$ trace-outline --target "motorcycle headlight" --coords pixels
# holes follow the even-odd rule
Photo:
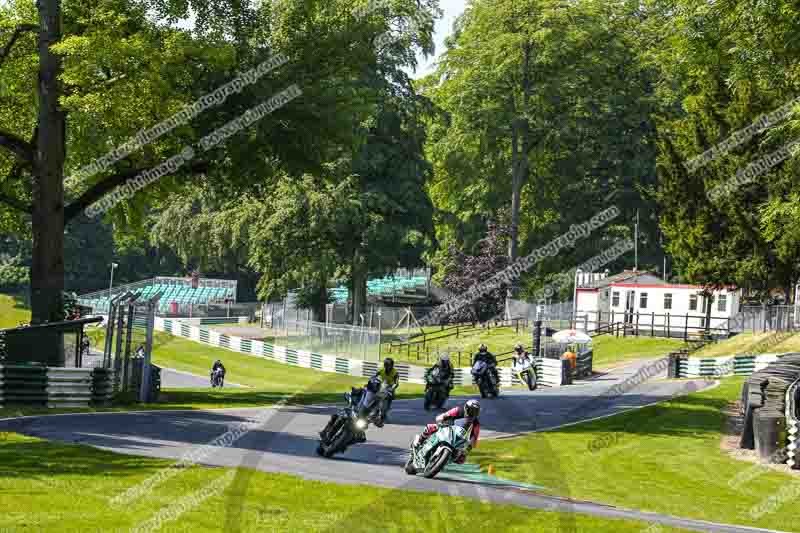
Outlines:
[[[366,421],[362,419],[358,419],[355,424],[358,429],[362,430],[366,428],[367,427],[367,423]]]

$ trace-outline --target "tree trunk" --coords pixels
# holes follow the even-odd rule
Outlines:
[[[531,82],[529,73],[531,49],[531,44],[527,41],[523,46],[523,60],[521,70],[523,102],[519,111],[520,116],[513,121],[512,128],[512,192],[510,240],[508,253],[509,263],[513,263],[518,257],[519,226],[521,199],[521,189],[528,179],[529,173],[528,157],[530,149],[530,125],[527,117],[531,91]],[[509,319],[508,300],[513,297],[513,286],[517,283],[513,280],[507,291],[505,310],[506,318]]]
[[[63,319],[62,294],[64,286],[64,216],[63,171],[65,156],[65,116],[59,105],[60,85],[58,78],[61,72],[61,58],[50,49],[61,39],[61,0],[39,0],[37,6],[40,20],[38,93],[39,97],[38,129],[33,186],[33,205],[32,220],[33,242],[31,273],[31,303],[33,324]]]
[[[361,256],[360,250],[356,249],[353,256],[351,284],[351,305],[352,321],[353,325],[360,325],[360,314],[364,313],[366,308],[367,283],[366,274]]]
[[[314,303],[313,312],[314,317],[313,320],[324,323],[326,320],[326,304],[328,295],[327,294],[327,283],[323,282],[317,289],[317,296]]]

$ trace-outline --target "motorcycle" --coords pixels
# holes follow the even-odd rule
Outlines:
[[[356,409],[360,417],[367,419],[378,427],[383,427],[385,420],[388,400],[393,394],[394,390],[392,386],[388,384],[382,383],[380,379],[374,376],[369,382],[363,393]]]
[[[531,358],[527,357],[528,358],[521,358],[516,361],[514,367],[514,371],[520,381],[526,384],[531,391],[535,390],[538,386],[538,378],[535,367]]]
[[[368,410],[365,416],[361,406],[366,395],[366,390],[360,393],[360,397],[355,398],[358,389],[354,389],[349,393],[345,393],[346,406],[339,410],[337,419],[333,426],[326,431],[321,437],[316,451],[318,455],[329,458],[338,453],[344,453],[349,446],[355,442],[362,442],[366,440],[365,434],[370,422]]]
[[[472,369],[472,374],[476,383],[478,386],[482,398],[485,398],[490,395],[497,397],[499,394],[499,384],[488,364],[484,361],[477,361]]]
[[[218,387],[222,388],[224,383],[224,371],[220,368],[212,372],[211,378],[211,382],[212,388]]]
[[[429,411],[432,405],[439,409],[443,407],[449,396],[449,389],[447,381],[445,380],[439,367],[435,367],[426,377],[426,388],[424,402],[424,409]]]
[[[410,449],[409,456],[404,467],[405,471],[408,475],[415,475],[420,472],[427,478],[433,478],[438,474],[451,462],[460,455],[466,452],[471,433],[471,426],[465,427],[457,424],[453,425],[439,425],[439,429],[432,435],[416,450],[412,442]]]

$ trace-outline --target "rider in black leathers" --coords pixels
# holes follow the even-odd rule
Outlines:
[[[218,368],[222,370],[222,376],[224,377],[226,373],[226,370],[224,366],[221,361],[221,360],[217,359],[212,366],[211,375],[213,377]]]
[[[499,383],[499,374],[497,368],[497,361],[495,356],[490,352],[485,344],[481,344],[478,352],[474,355],[473,362],[473,366],[479,361],[483,361],[487,364],[495,379],[495,383]]]
[[[447,354],[442,354],[438,362],[426,371],[426,383],[429,376],[434,369],[439,368],[440,374],[443,380],[447,382],[449,391],[453,389],[454,371]]]

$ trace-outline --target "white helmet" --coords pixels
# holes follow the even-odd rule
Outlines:
[[[450,359],[448,354],[444,353],[446,354],[441,354],[439,358],[440,362],[449,362]]]

